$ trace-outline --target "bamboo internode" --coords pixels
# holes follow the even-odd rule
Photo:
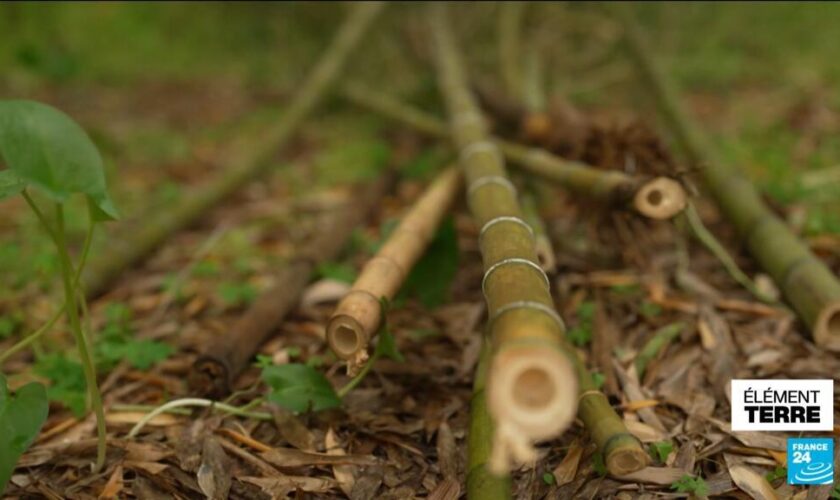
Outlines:
[[[581,163],[560,158],[542,149],[524,146],[496,138],[490,138],[503,155],[520,169],[556,183],[574,193],[612,206],[625,207],[651,219],[669,219],[681,212],[686,206],[686,193],[679,183],[667,177],[656,177],[652,179],[637,178],[621,172],[600,170]],[[355,103],[410,126],[426,134],[444,139],[449,137],[449,129],[445,123],[428,114],[383,95],[370,92],[357,85],[346,85],[343,89],[344,96]]]
[[[455,168],[448,168],[438,176],[402,220],[394,232],[375,256],[367,262],[351,290],[339,303],[327,326],[327,340],[334,353],[339,357],[348,361],[348,370],[352,373],[362,365],[368,356],[367,348],[371,338],[379,328],[382,315],[381,298],[392,299],[405,280],[410,270],[431,242],[442,219],[451,207],[461,186],[461,173]]]
[[[654,94],[660,109],[684,150],[693,162],[702,166],[701,173],[707,187],[728,219],[732,222],[749,251],[772,277],[798,315],[811,330],[815,342],[829,349],[840,351],[840,283],[831,271],[763,202],[760,195],[738,168],[726,166],[700,130],[695,127],[680,102],[679,94],[651,56],[642,35],[632,18],[622,9],[615,9],[624,22],[626,44],[646,84]]]
[[[479,244],[484,261],[485,275],[482,286],[488,305],[490,342],[492,355],[487,378],[487,406],[495,422],[491,468],[497,472],[507,471],[511,461],[534,461],[536,454],[531,442],[555,436],[571,424],[576,406],[577,381],[570,362],[562,349],[564,329],[562,320],[555,311],[546,276],[537,263],[532,229],[523,219],[514,187],[507,177],[501,156],[495,144],[488,141],[483,121],[469,91],[459,58],[448,28],[444,6],[432,6],[433,18],[432,25],[440,87],[449,111],[454,142],[460,153],[460,162],[467,186],[468,204],[480,227]]]
[[[85,288],[88,296],[94,297],[106,291],[107,287],[126,269],[139,262],[155,249],[173,233],[192,224],[211,207],[263,173],[273,165],[269,160],[273,154],[289,140],[297,127],[310,113],[334,83],[351,53],[383,7],[384,2],[360,2],[353,9],[312,71],[301,85],[281,119],[269,129],[259,143],[250,147],[233,161],[233,165],[222,174],[205,185],[186,195],[182,201],[170,210],[161,211],[157,206],[144,216],[142,226],[129,228],[130,232],[113,239],[107,258],[91,262],[84,276]]]

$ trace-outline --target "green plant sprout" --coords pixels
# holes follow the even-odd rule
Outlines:
[[[34,213],[55,246],[59,258],[64,300],[56,316],[40,329],[9,350],[16,352],[47,332],[63,312],[75,341],[84,373],[90,404],[96,415],[98,442],[94,471],[99,471],[104,466],[106,446],[105,421],[101,395],[98,388],[92,348],[81,317],[87,309],[85,297],[81,290],[80,277],[86,263],[96,224],[103,221],[116,219],[118,215],[107,190],[102,159],[96,147],[82,128],[64,113],[47,105],[32,101],[20,100],[0,101],[0,154],[7,168],[0,171],[0,199],[20,193]],[[86,197],[89,219],[86,236],[78,262],[74,265],[69,252],[65,227],[65,204],[73,194],[82,194]],[[52,221],[30,194],[30,189],[35,189],[46,197],[53,213]]]

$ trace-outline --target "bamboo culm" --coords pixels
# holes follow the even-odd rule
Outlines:
[[[368,344],[380,325],[382,314],[381,298],[392,299],[407,277],[411,269],[431,242],[441,221],[452,205],[461,187],[461,174],[457,168],[448,168],[440,174],[409,211],[376,255],[367,262],[349,293],[340,301],[328,324],[326,334],[328,343],[335,354],[348,362],[348,371],[353,374],[363,365],[368,357]]]
[[[811,331],[815,343],[831,350],[840,351],[840,283],[831,271],[763,202],[760,195],[739,169],[727,165],[688,116],[680,101],[679,94],[651,56],[641,32],[629,12],[619,6],[613,9],[623,23],[625,30],[625,44],[645,84],[653,94],[661,112],[690,160],[701,167],[700,172],[707,188],[725,215],[735,227],[745,245],[761,266],[773,279],[789,303]]]
[[[218,177],[187,195],[171,210],[149,209],[140,227],[133,227],[120,238],[113,239],[107,258],[91,262],[84,276],[85,288],[89,297],[95,297],[105,292],[107,288],[124,270],[141,261],[173,233],[192,224],[211,207],[272,167],[271,156],[289,140],[297,127],[324,97],[337,78],[351,53],[383,7],[384,2],[359,2],[353,9],[312,71],[300,86],[281,119],[267,131],[263,139],[258,144],[248,148],[246,154],[235,162],[236,166],[228,168]]]
[[[487,375],[487,405],[495,424],[493,448],[489,465],[492,472],[504,472],[512,460],[532,460],[535,456],[531,442],[555,436],[567,426],[575,409],[604,457],[607,468],[613,474],[620,475],[642,469],[650,461],[639,441],[629,432],[565,337],[565,327],[554,307],[545,275],[535,262],[534,239],[529,227],[521,218],[521,210],[506,174],[501,155],[489,140],[483,119],[468,89],[464,70],[449,28],[445,5],[437,4],[430,7],[440,87],[448,108],[454,142],[460,154],[470,208],[481,227],[479,243],[485,267],[484,291],[488,306],[488,327],[491,346],[491,357]]]
[[[641,179],[616,171],[599,170],[578,162],[562,159],[542,149],[529,147],[492,137],[504,157],[522,170],[553,182],[578,195],[613,206],[625,207],[647,217],[655,219],[670,219],[682,211],[686,205],[687,197],[684,189],[678,182],[667,177],[657,177],[650,179]],[[344,97],[356,104],[412,127],[425,134],[444,139],[449,137],[449,127],[435,117],[381,94],[369,91],[358,85],[345,85],[342,90]]]
[[[472,213],[481,228],[479,244],[485,271],[482,287],[488,306],[491,358],[488,367],[486,393],[487,405],[494,422],[493,448],[490,460],[490,470],[497,474],[505,472],[516,462],[532,462],[537,457],[532,442],[556,436],[571,424],[574,416],[577,388],[576,377],[564,348],[564,331],[562,321],[554,308],[547,277],[537,263],[532,229],[524,221],[514,188],[506,174],[502,159],[493,143],[489,142],[481,114],[469,90],[461,61],[450,32],[445,4],[434,4],[430,6],[432,34],[439,79],[439,87],[449,113],[454,145],[460,153],[460,162],[467,188],[467,200]]]

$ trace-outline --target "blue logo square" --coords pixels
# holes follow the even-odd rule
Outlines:
[[[787,467],[788,471],[787,482],[792,485],[808,485],[833,484],[834,474],[834,464],[833,460],[834,448],[834,442],[832,438],[788,438],[787,443]]]

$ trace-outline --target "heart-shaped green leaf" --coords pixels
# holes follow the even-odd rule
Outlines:
[[[19,389],[15,394],[11,394],[7,387],[5,377],[0,373],[0,494],[2,494],[19,458],[34,440],[46,419],[48,414],[48,403],[45,387],[38,383],[31,383]]]
[[[265,367],[262,372],[263,381],[271,388],[267,399],[289,410],[299,413],[309,410],[316,411],[340,406],[341,402],[331,385],[324,375],[313,367],[302,364],[284,364]]]
[[[50,106],[38,102],[23,100],[0,100],[0,153],[8,168],[16,174],[20,180],[39,188],[55,201],[64,202],[73,193],[85,194],[89,201],[91,215],[97,220],[117,219],[118,215],[107,191],[102,159],[96,147],[84,130],[66,114]]]

